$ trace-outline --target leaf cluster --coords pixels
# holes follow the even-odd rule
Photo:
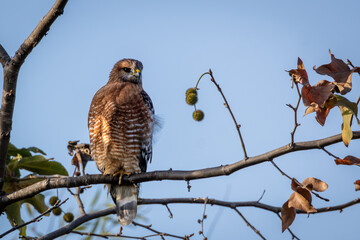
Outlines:
[[[61,163],[45,158],[46,154],[40,149],[36,147],[23,148],[19,149],[9,142],[9,145],[6,160],[4,184],[3,191],[8,194],[29,186],[43,180],[40,178],[34,178],[34,176],[41,175],[52,175],[56,174],[68,176],[68,172]],[[32,210],[31,205],[37,212],[41,213],[45,212],[48,208],[44,201],[45,197],[42,193],[12,204],[6,207],[5,210],[8,220],[13,227],[25,223],[21,216],[20,209],[23,204],[25,204],[30,215],[32,215]],[[19,229],[21,235],[26,237],[26,226]],[[24,170],[32,173],[22,178],[21,175],[25,172],[19,170]]]
[[[298,60],[297,69],[293,69],[288,71],[293,81],[297,84],[299,83],[303,85],[301,92],[301,96],[304,104],[307,108],[305,111],[305,115],[316,111],[316,119],[320,125],[324,125],[327,117],[331,109],[338,105],[341,112],[343,120],[342,131],[343,143],[348,146],[353,136],[351,126],[352,117],[355,116],[359,125],[360,125],[360,121],[357,116],[358,108],[356,103],[350,101],[343,96],[352,90],[352,75],[355,71],[360,74],[360,67],[353,67],[350,61],[348,60],[350,66],[352,66],[352,70],[343,60],[336,58],[330,51],[331,61],[329,64],[324,64],[317,68],[314,66],[314,70],[321,75],[326,75],[332,77],[334,81],[331,82],[326,80],[322,80],[312,86],[310,85],[307,73],[302,61],[299,57]],[[340,95],[334,93],[340,93]]]

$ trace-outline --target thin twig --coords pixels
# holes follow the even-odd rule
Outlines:
[[[170,209],[167,204],[164,204],[168,211],[170,215],[169,214],[169,218],[173,218],[173,215]]]
[[[259,235],[259,237],[265,240],[267,239],[263,236],[262,235],[259,230],[256,229],[244,216],[240,211],[235,208],[234,209],[243,220],[247,225],[249,227],[257,234]]]
[[[323,147],[321,147],[322,150],[332,157],[336,159],[338,159],[340,158],[336,156],[327,150]]]
[[[292,177],[291,177],[284,172],[277,166],[273,160],[270,161],[277,170],[284,176],[291,180],[292,180]]]
[[[256,201],[259,202],[262,200],[262,199],[266,191],[265,188],[262,194],[258,200]]]
[[[132,222],[135,226],[139,226],[142,227],[159,235],[163,236],[167,236],[180,239],[185,239],[183,240],[187,239],[185,238],[190,236],[180,237],[182,236],[179,236],[175,235],[166,233],[160,232],[152,228],[151,229],[152,225],[145,225],[138,223],[134,221]]]
[[[73,193],[68,187],[67,189],[71,195],[75,198],[78,204],[80,214],[83,215],[85,215],[86,214],[83,203],[80,197],[80,187],[76,187],[76,193]]]
[[[298,83],[293,80],[292,80],[296,87],[297,91],[299,97],[297,102],[296,107],[294,107],[290,104],[285,104],[289,107],[294,111],[294,127],[292,132],[291,133],[291,141],[290,145],[291,147],[294,146],[294,137],[297,127],[301,126],[300,125],[297,120],[297,112],[300,102],[301,98],[302,98],[298,85]]]
[[[99,234],[88,232],[72,231],[69,233],[72,233],[84,236],[93,236],[102,238],[106,239],[113,238],[121,238],[145,240],[150,237],[158,236],[161,234],[157,234],[149,235],[141,237],[131,236],[120,234]]]
[[[205,215],[206,211],[206,207],[208,199],[207,196],[204,200],[204,208],[202,218],[203,219],[199,220],[201,223],[201,231],[200,231],[202,236],[205,238],[207,237],[204,235],[204,221],[207,217],[206,213]]]
[[[229,112],[234,122],[236,130],[237,130],[239,136],[243,151],[245,160],[249,158],[248,157],[246,150],[244,141],[242,137],[240,129],[241,125],[238,124],[232,111],[228,102],[219,85],[215,80],[215,79],[211,70],[212,69],[209,69],[209,73],[211,77],[211,80],[215,85],[222,96],[225,103],[225,105]]]
[[[27,225],[32,223],[41,221],[43,216],[49,213],[54,209],[59,207],[65,203],[68,199],[68,198],[61,202],[59,199],[56,203],[55,203],[53,207],[50,208],[38,216],[31,220],[27,222],[20,225],[18,225],[10,229],[4,233],[0,235],[0,238],[2,238],[8,234]]]

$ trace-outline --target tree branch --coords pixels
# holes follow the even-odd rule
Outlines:
[[[207,200],[207,204],[220,206],[227,207],[233,209],[237,207],[254,207],[262,209],[273,212],[277,214],[281,212],[281,208],[261,203],[257,201],[239,202],[235,202],[223,201],[214,199],[198,198],[169,198],[165,199],[138,199],[138,205],[144,205],[157,204],[161,205],[170,204],[204,204]],[[93,219],[116,213],[115,207],[114,207],[82,215],[67,225],[37,239],[40,240],[53,239],[64,235],[70,233],[74,229],[84,223]],[[325,212],[336,211],[341,211],[346,208],[360,203],[360,197],[350,202],[335,206],[322,208],[318,208],[316,213],[311,214],[316,214]],[[308,214],[305,212],[297,211],[298,214]]]
[[[46,14],[33,31],[16,52],[13,58],[10,60],[8,55],[1,45],[0,50],[0,60],[4,68],[4,80],[2,101],[0,113],[0,192],[2,189],[4,181],[5,165],[8,146],[10,140],[10,136],[12,125],[12,120],[14,108],[17,80],[21,65],[24,63],[25,59],[46,34],[52,24],[58,16],[62,14],[68,0],[57,0],[48,13]]]
[[[132,183],[167,180],[190,180],[214,177],[218,176],[229,175],[241,169],[262,163],[292,152],[315,149],[321,149],[326,146],[334,144],[342,141],[342,136],[339,134],[327,138],[311,141],[294,143],[293,146],[286,145],[263,154],[256,156],[227,165],[190,171],[176,171],[172,170],[166,171],[156,171],[137,174],[123,177],[123,181]],[[20,200],[31,197],[43,191],[51,189],[59,188],[84,186],[92,184],[114,183],[118,181],[114,176],[98,174],[100,175],[90,175],[74,177],[51,178],[34,184],[30,186],[12,193],[0,196],[0,211],[8,205]],[[353,131],[353,139],[360,139],[360,131]]]
[[[241,125],[238,124],[232,111],[225,96],[222,91],[218,83],[216,82],[212,72],[210,68],[209,70],[209,73],[211,77],[211,80],[215,85],[223,98],[223,99],[225,103],[224,103],[230,114],[232,118],[239,136],[242,148],[244,155],[244,159],[248,159],[248,156],[246,150],[244,141],[241,134],[240,129]]]
[[[240,211],[235,208],[234,209],[237,213],[243,220],[247,225],[249,227],[257,234],[259,235],[259,237],[265,240],[267,239],[263,236],[262,235],[259,230],[256,229],[244,216]]]
[[[297,120],[297,113],[300,102],[302,97],[299,89],[298,84],[293,78],[292,80],[296,87],[297,91],[299,97],[297,102],[296,107],[294,107],[290,104],[285,104],[289,107],[294,111],[294,127],[292,132],[291,133],[291,140],[290,145],[292,146],[294,143],[294,138],[297,127],[301,126],[300,125]]]

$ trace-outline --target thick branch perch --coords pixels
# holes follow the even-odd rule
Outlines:
[[[229,175],[241,169],[262,163],[292,152],[314,149],[321,149],[326,146],[334,144],[342,141],[341,133],[327,138],[311,141],[294,143],[292,146],[286,145],[263,154],[243,160],[227,165],[190,171],[175,171],[171,170],[167,171],[158,171],[142,173],[130,176],[124,176],[122,181],[139,182],[170,180],[190,180],[214,177],[218,176]],[[56,188],[75,187],[93,184],[115,183],[117,181],[113,176],[95,175],[85,175],[87,176],[72,177],[50,178],[10,194],[0,196],[0,210],[10,204],[23,199],[31,197],[43,191]],[[360,131],[353,132],[353,139],[360,139]]]
[[[5,164],[6,156],[10,137],[15,100],[16,89],[18,74],[21,66],[27,57],[33,49],[41,40],[46,34],[52,24],[58,16],[62,14],[65,6],[68,0],[57,0],[48,13],[46,14],[33,31],[20,47],[11,60],[3,47],[0,44],[0,62],[2,63],[4,70],[4,77],[3,92],[0,116],[0,190],[1,192],[4,180]]]

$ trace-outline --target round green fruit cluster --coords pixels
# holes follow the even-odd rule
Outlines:
[[[194,105],[196,104],[198,100],[198,96],[197,89],[195,88],[188,88],[186,92],[186,103],[190,105]],[[202,121],[204,117],[204,112],[201,110],[195,110],[193,113],[193,119],[196,121]]]
[[[66,212],[63,217],[64,221],[68,222],[69,223],[73,221],[74,217],[73,213],[69,212]],[[58,201],[58,197],[56,196],[52,196],[49,200],[49,204],[52,206],[54,206]],[[52,209],[52,213],[56,216],[57,216],[61,215],[62,211],[63,210],[59,207],[55,207],[57,208]]]

